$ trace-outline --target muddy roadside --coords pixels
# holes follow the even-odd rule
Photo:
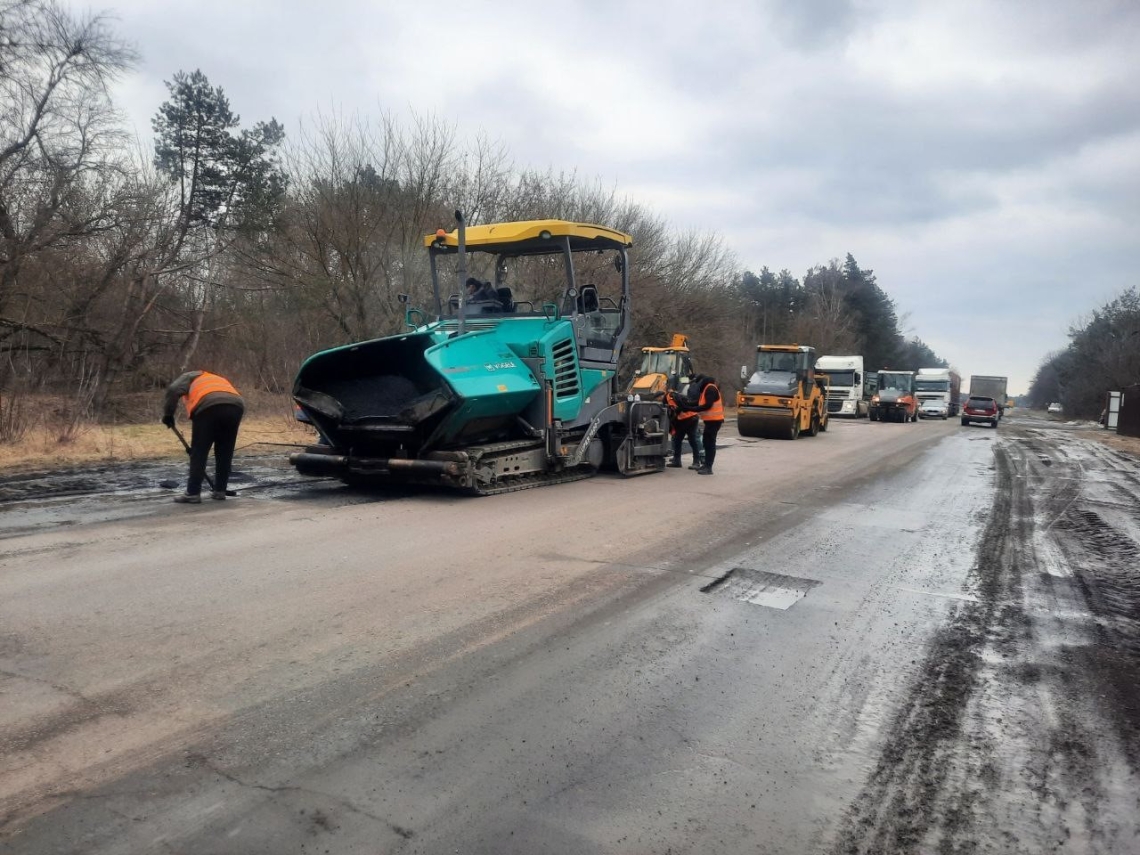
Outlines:
[[[886,736],[882,752],[864,790],[850,810],[833,853],[1008,852],[1140,852],[1140,562],[1140,464],[1086,432],[1026,424],[1006,426],[994,450],[995,497],[970,577],[970,600],[961,605],[930,646],[921,671]]]

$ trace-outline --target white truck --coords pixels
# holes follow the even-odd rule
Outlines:
[[[929,402],[942,402],[945,406],[942,418],[957,416],[958,411],[960,379],[957,373],[947,368],[920,368],[917,372],[915,386],[920,409]]]
[[[864,393],[864,364],[863,357],[858,355],[825,355],[818,358],[815,365],[816,373],[828,376],[829,384],[827,407],[829,416],[845,416],[855,418],[868,416],[868,403]]]
[[[969,394],[993,398],[997,403],[999,411],[999,418],[1004,417],[1008,396],[1008,380],[1006,376],[983,375],[972,375],[970,379]]]

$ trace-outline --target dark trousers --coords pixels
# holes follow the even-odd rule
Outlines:
[[[194,412],[191,419],[192,431],[189,475],[187,485],[187,494],[199,496],[206,471],[206,466],[210,448],[214,448],[215,466],[214,490],[224,493],[228,484],[239,427],[243,414],[243,408],[235,404],[217,404]]]
[[[700,452],[697,440],[697,429],[700,421],[696,417],[673,423],[673,435],[672,440],[674,461],[680,462],[682,453],[683,442],[687,439],[692,450],[694,462],[700,463]]]
[[[717,435],[724,421],[705,421],[703,431],[704,461],[704,465],[708,470],[712,470],[716,454],[716,443]]]

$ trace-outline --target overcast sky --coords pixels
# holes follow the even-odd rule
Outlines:
[[[120,105],[144,136],[175,71],[200,69],[226,92],[245,124],[275,116],[291,132],[318,110],[369,115],[413,108],[451,122],[464,137],[483,133],[506,144],[517,166],[576,170],[661,213],[677,228],[719,232],[745,267],[804,270],[851,252],[895,300],[907,335],[917,335],[965,374],[1008,374],[1012,392],[1024,392],[1045,353],[1065,346],[1067,326],[1135,284],[1140,235],[1140,5],[1136,0],[1010,0],[983,2],[788,0],[743,3],[685,2],[442,3],[266,0],[107,0],[74,8],[109,12],[142,53],[141,66],[115,92]]]

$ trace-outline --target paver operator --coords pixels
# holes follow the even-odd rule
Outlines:
[[[175,414],[179,398],[183,400],[192,428],[189,471],[186,492],[175,497],[173,501],[181,503],[200,503],[202,483],[206,476],[206,466],[210,448],[214,448],[215,476],[210,497],[218,501],[225,499],[239,427],[244,413],[244,403],[240,394],[230,381],[219,375],[203,371],[190,371],[176,378],[166,389],[162,423],[173,430],[175,422]]]

